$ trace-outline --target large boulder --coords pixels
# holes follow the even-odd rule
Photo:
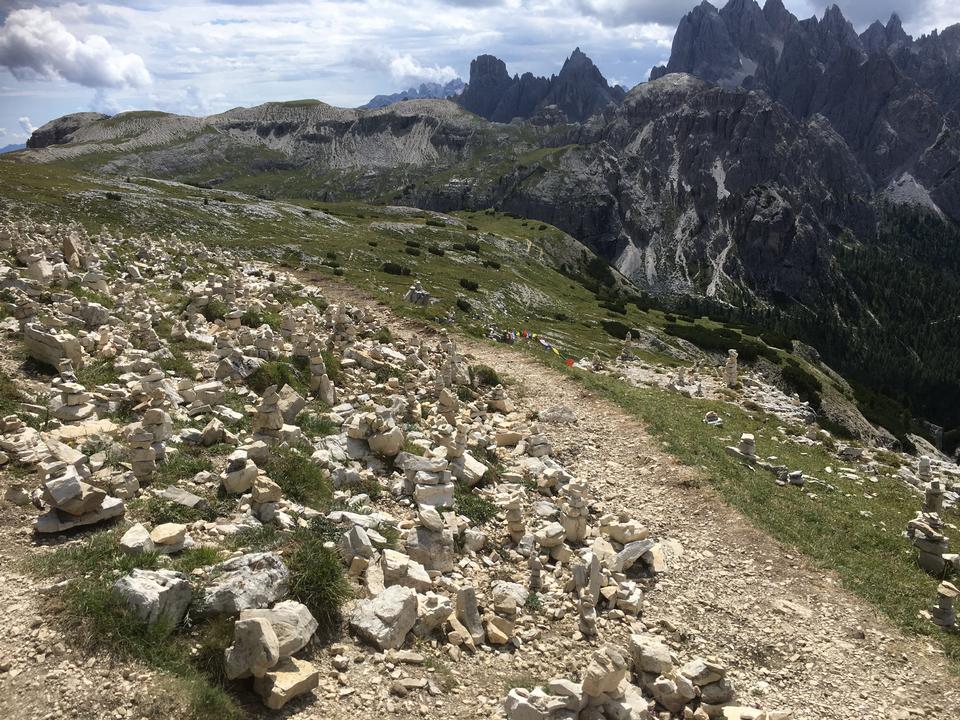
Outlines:
[[[279,641],[268,619],[255,617],[238,619],[234,627],[234,642],[225,652],[225,673],[228,679],[236,679],[252,676],[261,677],[280,660]]]
[[[266,620],[270,623],[279,643],[279,654],[281,658],[290,656],[297,652],[307,645],[318,628],[318,624],[307,607],[300,602],[292,601],[285,601],[276,604],[272,609],[259,609],[243,610],[240,615],[240,620],[259,618]]]
[[[289,571],[278,554],[271,552],[246,554],[227,561],[213,568],[211,572],[212,584],[203,590],[200,609],[201,615],[233,615],[243,610],[267,607],[285,595],[288,589]]]
[[[254,681],[254,689],[260,696],[267,707],[273,709],[280,709],[290,700],[295,697],[306,693],[317,687],[319,683],[319,671],[309,662],[292,657],[281,660],[279,664]]]
[[[418,613],[417,593],[413,589],[397,585],[388,588],[370,600],[360,602],[350,617],[349,626],[358,637],[381,650],[401,648],[407,634],[415,625]]]
[[[113,586],[113,593],[123,601],[134,616],[151,625],[163,623],[171,627],[178,625],[182,620],[190,603],[192,594],[190,583],[184,574],[168,570],[150,570],[134,569],[132,573],[117,580]]]

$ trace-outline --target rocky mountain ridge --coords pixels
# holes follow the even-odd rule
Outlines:
[[[535,76],[529,72],[511,77],[503,61],[491,55],[481,55],[471,62],[469,82],[456,101],[460,106],[488,120],[505,123],[517,118],[529,119],[537,115],[551,116],[574,122],[581,122],[611,105],[617,105],[622,101],[626,91],[618,85],[611,88],[595,64],[577,47],[565,62],[558,75],[548,78]]]
[[[417,87],[411,87],[404,91],[390,94],[378,94],[365,104],[360,106],[359,109],[373,109],[388,106],[402,101],[422,99],[445,99],[459,94],[465,88],[465,83],[459,78],[455,78],[445,83],[427,82],[421,84]]]
[[[956,220],[960,209],[956,170],[959,154],[956,111],[960,102],[960,86],[956,79],[960,63],[960,24],[915,40],[906,34],[896,13],[884,25],[877,21],[859,35],[836,4],[827,9],[821,18],[797,19],[777,0],[768,0],[762,9],[755,0],[731,0],[720,10],[705,1],[681,19],[668,63],[651,71],[652,80],[669,73],[686,72],[728,88],[741,87],[767,94],[801,120],[823,116],[844,139],[869,174],[877,190],[895,196],[904,194],[903,186],[932,209],[942,210]]]

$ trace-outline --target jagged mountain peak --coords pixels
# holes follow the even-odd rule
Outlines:
[[[498,122],[509,122],[515,118],[528,119],[554,105],[568,121],[581,122],[609,105],[621,102],[625,91],[618,86],[613,89],[590,58],[577,46],[565,61],[559,73],[549,78],[535,76],[529,72],[511,77],[503,61],[491,55],[482,55],[471,62],[470,81],[457,100],[462,107],[484,118]],[[556,110],[550,110],[549,117],[557,117]]]

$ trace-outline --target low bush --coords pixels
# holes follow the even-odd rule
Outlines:
[[[492,260],[483,260],[483,266],[486,267],[497,270],[500,270],[502,266],[500,262]]]
[[[224,319],[229,309],[228,305],[223,301],[215,298],[210,300],[202,309],[202,314],[208,322],[214,322]]]
[[[475,525],[484,525],[495,517],[499,511],[497,505],[475,494],[468,488],[460,483],[455,486],[454,510],[459,515],[465,516]]]
[[[478,386],[494,387],[502,384],[502,380],[494,369],[486,365],[480,364],[469,366],[469,371],[472,383]]]
[[[324,470],[309,457],[292,448],[273,452],[265,467],[268,476],[280,486],[285,497],[318,510],[326,510],[333,496],[332,486]]]
[[[822,385],[819,379],[803,368],[795,361],[791,359],[782,368],[782,377],[787,386],[800,397],[802,401],[807,401],[814,410],[819,410],[821,406],[821,395]]]
[[[624,340],[628,332],[635,334],[629,326],[617,320],[604,319],[600,321],[603,328],[607,334],[618,339]]]
[[[780,356],[771,348],[757,341],[751,340],[740,335],[737,331],[726,328],[714,329],[695,324],[687,325],[669,323],[663,328],[667,334],[684,339],[705,350],[720,353],[725,353],[730,349],[735,349],[741,361],[747,362],[755,360],[762,355],[773,362],[780,362]]]
[[[443,248],[435,245],[431,245],[433,246],[428,247],[428,251],[432,254],[438,256],[444,256],[445,252]]]
[[[425,222],[426,225],[434,227],[446,227],[446,225],[443,221],[431,218],[428,218]]]
[[[471,313],[473,309],[471,303],[467,300],[463,298],[458,298],[456,302],[457,307],[464,313]]]
[[[278,360],[264,363],[245,379],[246,385],[261,395],[270,386],[276,385],[279,391],[284,385],[290,385],[302,393],[307,389],[299,371],[289,363]]]
[[[382,266],[382,271],[388,274],[403,276],[411,275],[411,269],[394,262],[385,262]]]
[[[463,288],[469,291],[474,292],[478,290],[479,286],[478,282],[470,279],[464,278],[459,279],[459,285]]]
[[[406,247],[404,250],[406,254],[413,256],[421,256],[421,251],[414,247]]]
[[[290,572],[289,589],[290,598],[305,604],[324,631],[332,631],[339,623],[341,605],[352,595],[350,585],[345,576],[338,552],[324,546],[329,538],[321,523],[313,522],[309,527],[300,529],[293,534],[289,550],[286,554],[286,562]]]

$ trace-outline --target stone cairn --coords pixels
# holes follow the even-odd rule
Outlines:
[[[52,415],[61,422],[68,423],[80,422],[95,416],[96,407],[93,402],[93,397],[82,384],[68,380],[59,380],[53,384],[53,388],[59,392],[59,399],[52,404]]]
[[[284,422],[284,418],[279,406],[279,396],[276,385],[267,388],[262,395],[260,404],[257,409],[257,413],[253,421],[252,430],[254,436],[264,440],[270,444],[280,443]]]
[[[728,388],[735,388],[738,383],[738,352],[734,349],[729,349],[724,368],[724,382]]]
[[[411,285],[404,296],[404,301],[419,305],[426,305],[430,303],[432,298],[431,294],[422,287],[420,280],[416,280],[413,285]]]
[[[568,542],[575,544],[583,543],[587,535],[587,488],[582,482],[573,481],[566,484],[561,491],[560,516],[560,522],[564,529],[565,537]]]
[[[905,535],[911,540],[918,553],[918,563],[926,572],[937,577],[942,577],[948,568],[960,571],[960,555],[949,552],[948,539],[942,531],[944,526],[941,516],[943,511],[943,497],[945,490],[942,480],[932,479],[924,487],[924,506],[914,519],[908,523]]]
[[[187,271],[224,262],[221,250],[144,238],[133,243],[135,260],[127,260],[130,241],[106,236],[87,245],[106,259],[101,271],[91,256],[86,279],[98,286],[114,281],[116,300],[107,325],[68,336],[57,331],[76,317],[93,326],[104,317],[59,299],[43,312],[56,322],[37,321],[32,348],[50,361],[110,358],[124,381],[90,392],[93,404],[110,412],[122,403],[140,419],[124,428],[134,473],[86,455],[12,417],[0,421],[0,449],[10,461],[35,464],[43,486],[16,496],[49,508],[37,523],[37,532],[56,532],[123,514],[120,484],[129,497],[160,497],[166,502],[217,513],[215,519],[181,523],[133,524],[120,539],[120,551],[176,553],[196,542],[219,550],[227,559],[186,575],[169,569],[135,570],[116,579],[112,592],[141,621],[179,624],[195,599],[198,617],[233,618],[233,643],[224,655],[227,677],[249,680],[270,709],[316,688],[322,671],[297,655],[311,640],[317,625],[304,606],[285,600],[292,578],[279,552],[235,548],[225,540],[266,525],[285,530],[307,526],[321,511],[291,498],[261,470],[278,445],[306,435],[292,424],[306,401],[290,388],[268,388],[259,399],[241,382],[268,358],[293,356],[310,361],[311,390],[323,396],[326,350],[340,363],[339,402],[322,415],[336,432],[308,437],[310,462],[332,483],[336,509],[321,515],[335,535],[327,547],[338,554],[356,594],[346,619],[352,635],[343,637],[331,664],[345,674],[367,644],[381,654],[391,677],[360,675],[393,695],[435,694],[429,680],[407,677],[404,666],[441,652],[475,673],[494,647],[508,652],[531,642],[563,618],[578,617],[576,640],[587,639],[595,653],[585,659],[580,683],[559,677],[540,690],[511,690],[506,709],[510,718],[645,718],[649,710],[702,720],[708,702],[718,717],[733,694],[723,666],[699,659],[682,664],[652,636],[630,641],[628,649],[596,644],[603,635],[626,637],[638,624],[645,591],[680,551],[678,544],[655,541],[640,523],[623,513],[590,514],[604,505],[554,457],[549,425],[531,427],[501,387],[479,387],[459,400],[457,389],[471,382],[467,364],[448,336],[438,344],[378,338],[374,314],[344,305],[328,306],[322,322],[313,305],[285,308],[275,298],[288,297],[295,280],[256,263],[229,277],[190,281]],[[138,486],[155,474],[158,462],[183,444],[232,446],[221,476],[203,472],[163,488]],[[177,337],[189,338],[206,350],[190,351],[198,377],[180,377],[157,367],[169,341],[146,333],[161,320],[174,321]],[[493,499],[507,521],[484,524],[453,511],[455,478],[473,498]],[[281,329],[237,327],[237,319],[251,309],[280,314]],[[191,303],[185,311],[153,298],[173,283]],[[86,420],[56,428],[83,444],[89,426],[110,421]],[[41,261],[60,252],[30,247],[35,275],[56,277]],[[201,312],[214,299],[227,305],[227,318],[208,323]],[[59,401],[69,408],[69,395],[84,396],[65,373]],[[86,250],[66,249],[70,266],[87,263]],[[33,233],[60,244],[64,237],[47,229]],[[258,405],[249,431],[244,424],[249,404]],[[110,443],[116,426],[93,435]],[[319,288],[297,288],[297,293],[318,298]],[[10,265],[17,278],[26,274],[18,262]],[[525,607],[532,591],[541,608]],[[557,416],[575,419],[569,408],[559,408]],[[426,642],[404,650],[414,636]],[[491,454],[504,466],[493,472]],[[221,487],[230,497],[212,500]],[[371,488],[378,483],[385,502]]]
[[[619,359],[623,361],[628,361],[634,359],[633,348],[632,333],[628,330],[627,332],[620,352]]]
[[[513,543],[519,545],[526,534],[526,526],[523,518],[522,503],[523,493],[519,490],[513,490],[503,493],[498,500],[498,504],[504,509],[507,526],[507,530]]]
[[[952,582],[942,581],[937,588],[937,603],[929,608],[928,615],[930,620],[935,624],[944,628],[953,629],[957,629],[956,615],[954,605],[955,600],[960,593],[960,591]]]

